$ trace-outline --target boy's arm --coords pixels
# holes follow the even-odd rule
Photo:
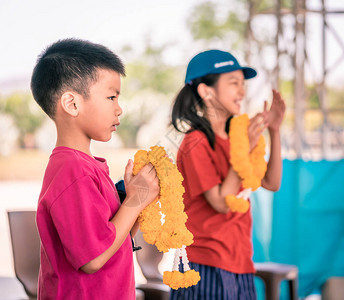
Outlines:
[[[159,182],[154,168],[151,164],[145,165],[135,177],[132,176],[133,163],[130,159],[126,167],[125,176],[127,191],[127,196],[123,203],[111,221],[114,225],[116,229],[116,237],[112,245],[103,253],[80,268],[86,273],[91,274],[97,271],[113,256],[123,243],[132,229],[141,211],[148,205],[158,196],[160,188],[159,187]]]
[[[115,184],[120,200],[121,204],[123,203],[126,197],[126,193],[124,180],[120,180]],[[135,223],[133,226],[130,233],[133,238],[137,232],[137,231],[139,227],[139,223],[137,219]]]
[[[135,236],[139,228],[139,223],[137,219],[136,221],[132,228],[130,233],[131,233],[132,238]]]

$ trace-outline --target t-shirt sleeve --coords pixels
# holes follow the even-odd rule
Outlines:
[[[66,257],[70,263],[76,270],[101,254],[112,245],[116,236],[116,231],[115,227],[110,221],[111,217],[111,213],[109,205],[107,201],[100,192],[95,181],[89,176],[84,176],[73,183],[57,198],[51,207],[51,214],[54,224],[62,243]]]
[[[186,148],[182,149],[179,149],[179,159],[178,163],[179,167],[182,171],[183,176],[187,178],[187,188],[192,198],[203,193],[207,191],[213,187],[221,183],[221,179],[214,162],[212,158],[212,150],[207,140],[205,138],[197,141],[197,143],[192,143],[188,142],[188,145],[195,144],[191,147]]]

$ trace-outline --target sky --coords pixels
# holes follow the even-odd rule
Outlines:
[[[45,0],[0,0],[0,87],[6,86],[6,82],[15,79],[24,79],[27,85],[38,54],[48,45],[59,39],[71,37],[76,37],[86,39],[103,44],[121,56],[121,50],[124,45],[131,45],[138,53],[143,47],[145,39],[149,36],[154,45],[169,44],[168,49],[164,54],[168,57],[169,63],[175,64],[186,65],[188,61],[198,50],[192,43],[190,34],[186,28],[186,21],[193,7],[201,2],[201,0],[86,0],[81,1],[61,0],[57,1]],[[321,32],[319,22],[315,21],[308,29],[308,37],[314,46],[313,56],[316,63],[314,67],[319,72],[321,50],[320,45]],[[334,46],[329,47],[328,58],[333,61],[340,55],[341,50],[329,33],[329,43]],[[332,0],[326,0],[327,6],[344,10],[344,1]],[[344,27],[344,15],[331,18],[338,29]],[[307,2],[314,8],[319,8],[321,0],[308,0]],[[224,9],[228,9],[230,0],[216,0]],[[333,81],[343,82],[343,76],[336,76]],[[338,32],[344,41],[343,30]]]
[[[0,81],[14,77],[29,76],[31,72],[38,54],[48,45],[61,38],[76,37],[90,40],[94,42],[101,43],[117,52],[126,44],[132,45],[136,50],[141,48],[144,40],[149,34],[153,43],[162,43],[169,42],[173,49],[173,44],[184,45],[183,41],[189,38],[185,28],[185,22],[191,8],[199,2],[199,0],[116,0],[108,1],[102,0],[92,1],[88,0],[80,1],[61,0],[57,1],[39,0],[22,1],[18,0],[0,0]],[[178,60],[183,53],[183,47],[179,47],[178,51],[172,51],[171,59]]]

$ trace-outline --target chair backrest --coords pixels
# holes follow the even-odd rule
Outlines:
[[[141,231],[139,229],[135,236],[135,240],[136,246],[141,246],[143,249],[136,251],[136,255],[137,261],[139,265],[144,276],[147,280],[149,282],[153,281],[162,282],[162,276],[158,268],[158,266],[161,261],[163,257],[163,253],[158,250],[155,246],[147,243],[144,239]]]
[[[14,267],[16,276],[23,285],[25,290],[29,297],[37,297],[37,289],[38,277],[40,262],[40,241],[36,224],[36,211],[8,211],[8,217],[12,247]]]

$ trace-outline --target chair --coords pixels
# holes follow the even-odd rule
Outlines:
[[[344,296],[344,277],[331,277],[326,280],[326,281],[322,288],[321,299],[326,300],[342,300]]]
[[[140,267],[143,274],[147,281],[147,283],[143,284],[138,284],[136,288],[144,292],[146,300],[169,300],[170,288],[164,284],[163,285],[162,276],[158,268],[158,266],[163,257],[163,253],[158,251],[156,247],[147,243],[144,239],[140,230],[139,230],[135,237],[135,243],[143,248],[140,250],[136,251],[136,255],[137,261]]]
[[[37,299],[37,291],[38,277],[40,262],[40,241],[35,221],[36,213],[35,211],[9,211],[8,216],[11,240],[15,275],[22,284],[26,293],[30,299]]]
[[[23,286],[26,293],[30,300],[36,300],[37,296],[38,276],[40,264],[40,241],[36,224],[36,211],[9,211],[8,215],[13,256],[14,266],[16,276]],[[147,299],[141,290],[136,290],[136,299],[139,300]]]
[[[18,280],[16,277],[10,277],[0,276],[0,299],[3,300],[8,300],[13,299],[11,300],[27,299],[27,295],[25,291],[24,290],[23,286]]]
[[[286,280],[288,281],[290,298],[292,300],[298,300],[298,268],[293,265],[282,264],[269,262],[263,263],[255,263],[256,274],[255,275],[263,280],[265,285],[265,300],[276,300],[280,299],[280,285],[281,281]]]

